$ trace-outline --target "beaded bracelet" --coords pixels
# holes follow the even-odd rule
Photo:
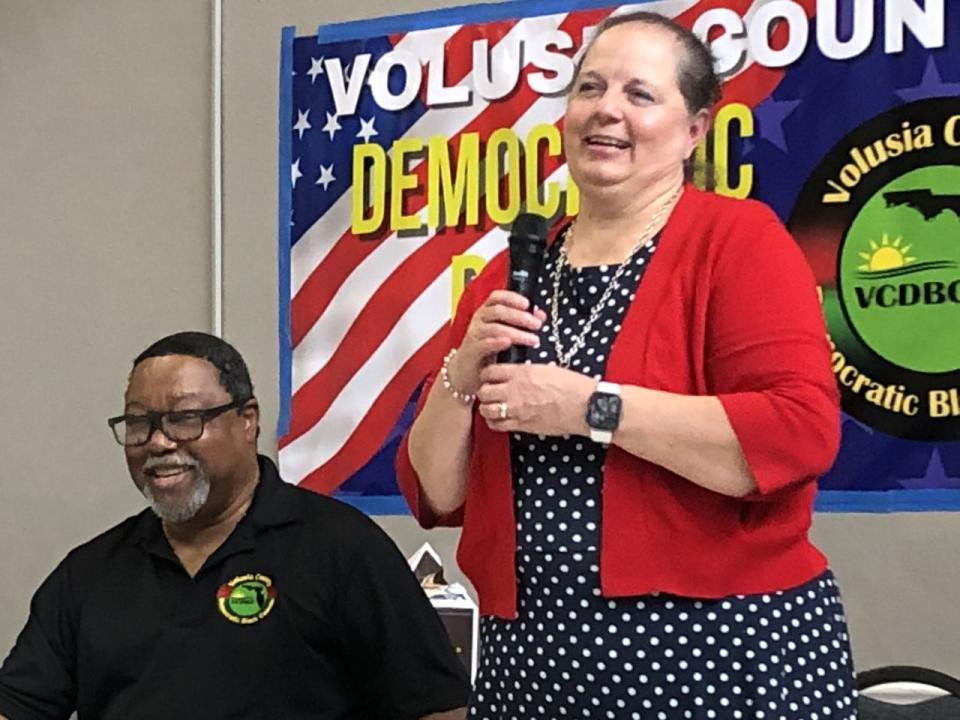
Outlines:
[[[476,394],[462,393],[455,389],[449,379],[449,365],[452,359],[457,354],[457,348],[452,348],[444,358],[442,364],[440,371],[440,379],[445,389],[457,400],[467,405],[471,405],[475,402]]]

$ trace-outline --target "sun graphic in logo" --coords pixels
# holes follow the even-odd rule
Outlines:
[[[861,271],[870,271],[874,272],[899,268],[915,261],[915,257],[907,255],[913,245],[905,245],[901,247],[901,236],[891,242],[884,232],[880,245],[870,239],[870,252],[860,252],[859,256],[867,262],[857,268]]]

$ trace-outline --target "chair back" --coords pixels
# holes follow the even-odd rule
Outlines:
[[[942,672],[917,666],[887,666],[859,673],[856,680],[859,693],[859,720],[960,720],[960,680]]]

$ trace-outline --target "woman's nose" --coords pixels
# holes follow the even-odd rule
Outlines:
[[[620,120],[623,116],[622,98],[615,91],[609,90],[596,99],[594,110],[595,115],[600,119],[607,122]]]

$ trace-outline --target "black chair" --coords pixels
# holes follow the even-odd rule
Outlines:
[[[859,693],[859,720],[960,720],[960,680],[942,672],[915,666],[887,666],[859,673],[856,680]],[[906,704],[889,702],[871,695],[886,685],[905,682],[915,684],[923,698]]]

